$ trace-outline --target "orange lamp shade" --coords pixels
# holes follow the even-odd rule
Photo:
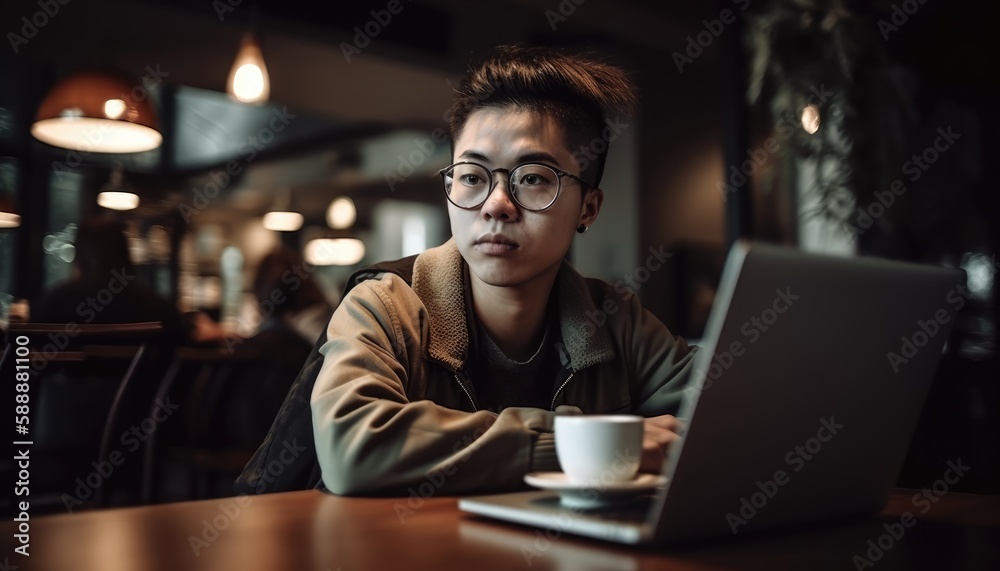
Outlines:
[[[130,80],[126,77],[104,72],[84,71],[67,76],[50,91],[40,106],[36,119],[31,128],[32,135],[39,140],[53,146],[85,152],[126,153],[147,151],[159,147],[162,142],[157,116],[149,100],[150,94],[141,82]]]

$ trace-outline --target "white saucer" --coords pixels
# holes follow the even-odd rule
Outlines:
[[[560,495],[561,503],[567,507],[584,508],[594,508],[629,500],[642,493],[650,491],[666,484],[667,479],[661,475],[651,474],[638,474],[634,479],[622,482],[585,484],[571,483],[565,473],[559,472],[537,472],[524,475],[524,481],[530,485],[542,489],[555,491]]]

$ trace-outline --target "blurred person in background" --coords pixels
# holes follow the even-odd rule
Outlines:
[[[298,343],[305,346],[306,353],[323,331],[333,311],[326,298],[316,283],[302,256],[288,246],[282,246],[266,255],[261,261],[254,277],[252,287],[261,321],[258,336],[290,332]]]
[[[200,312],[184,315],[171,303],[138,278],[130,258],[124,223],[108,215],[86,219],[79,225],[74,243],[75,253],[71,278],[56,285],[43,293],[31,304],[30,322],[40,323],[115,324],[119,323],[162,322],[167,338],[179,342],[209,342],[222,340],[222,329],[206,315]]]
[[[214,412],[212,433],[217,445],[252,453],[264,438],[290,387],[309,355],[313,345],[320,336],[333,311],[312,275],[312,269],[296,251],[286,246],[282,246],[262,258],[253,279],[254,317],[260,319],[256,334],[247,339],[231,338],[226,341],[238,364],[217,380],[223,384],[224,403]]]

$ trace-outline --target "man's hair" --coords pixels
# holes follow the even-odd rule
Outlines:
[[[610,141],[604,140],[602,146],[592,147],[593,143],[601,140],[605,122],[617,113],[632,114],[636,106],[635,88],[622,70],[614,66],[578,55],[570,55],[548,48],[515,45],[498,47],[480,64],[471,68],[457,91],[457,97],[449,113],[452,144],[457,141],[471,114],[477,110],[487,108],[501,109],[516,108],[526,109],[554,116],[564,127],[566,147],[583,166],[581,178],[592,182],[595,187],[600,183]],[[584,149],[599,149],[598,161],[591,161],[579,152]]]

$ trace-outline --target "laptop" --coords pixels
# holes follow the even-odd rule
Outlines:
[[[774,245],[740,242],[731,248],[678,416],[687,425],[684,432],[669,453],[662,470],[666,482],[647,494],[619,504],[583,509],[566,505],[555,491],[543,490],[461,498],[458,508],[471,514],[622,543],[667,543],[744,534],[795,523],[851,515],[876,513],[884,507],[902,466],[958,308],[964,303],[965,272],[872,258],[832,257]]]

